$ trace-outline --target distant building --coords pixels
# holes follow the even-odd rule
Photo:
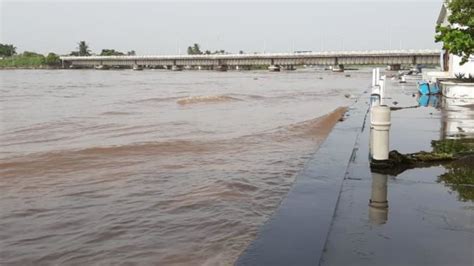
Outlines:
[[[468,62],[467,61],[464,65],[460,65],[461,57],[451,54],[450,55],[447,51],[443,51],[441,63],[442,70],[448,72],[450,77],[454,77],[454,75],[460,73],[464,73],[466,76],[470,74],[474,76],[474,56],[471,56]],[[448,1],[444,1],[441,8],[440,13],[437,20],[437,25],[446,26],[450,24],[448,19],[450,12],[447,6]]]

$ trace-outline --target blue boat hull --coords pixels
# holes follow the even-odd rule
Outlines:
[[[419,84],[419,90],[420,94],[424,95],[428,95],[439,94],[440,92],[439,88],[438,88],[437,84],[434,83],[422,82],[420,83]]]

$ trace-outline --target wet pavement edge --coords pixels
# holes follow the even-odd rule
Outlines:
[[[349,109],[345,116],[345,120],[337,124],[328,137],[298,175],[295,182],[289,192],[273,215],[260,229],[256,239],[252,242],[236,261],[234,265],[318,265],[322,256],[338,201],[343,181],[352,157],[355,152],[358,137],[364,127],[368,112],[369,105],[366,94],[363,94]]]

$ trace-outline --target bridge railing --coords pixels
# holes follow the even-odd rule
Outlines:
[[[297,53],[276,53],[234,54],[194,55],[161,55],[125,56],[60,56],[61,60],[70,61],[107,60],[156,60],[189,59],[209,59],[213,60],[224,59],[230,59],[275,58],[300,58],[323,57],[339,57],[350,56],[354,57],[385,56],[438,56],[441,54],[441,50],[430,50],[427,49],[423,50],[386,50],[364,51],[331,51],[319,52]]]

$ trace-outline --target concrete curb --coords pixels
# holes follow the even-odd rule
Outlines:
[[[262,226],[257,237],[241,255],[234,265],[318,265],[321,259],[336,208],[346,171],[356,148],[357,139],[364,126],[368,111],[369,103],[363,99],[367,98],[363,94],[361,99],[350,108],[345,121],[337,124],[333,130],[314,156],[308,161],[304,168],[298,175],[286,198],[282,201],[279,207],[269,220]]]

